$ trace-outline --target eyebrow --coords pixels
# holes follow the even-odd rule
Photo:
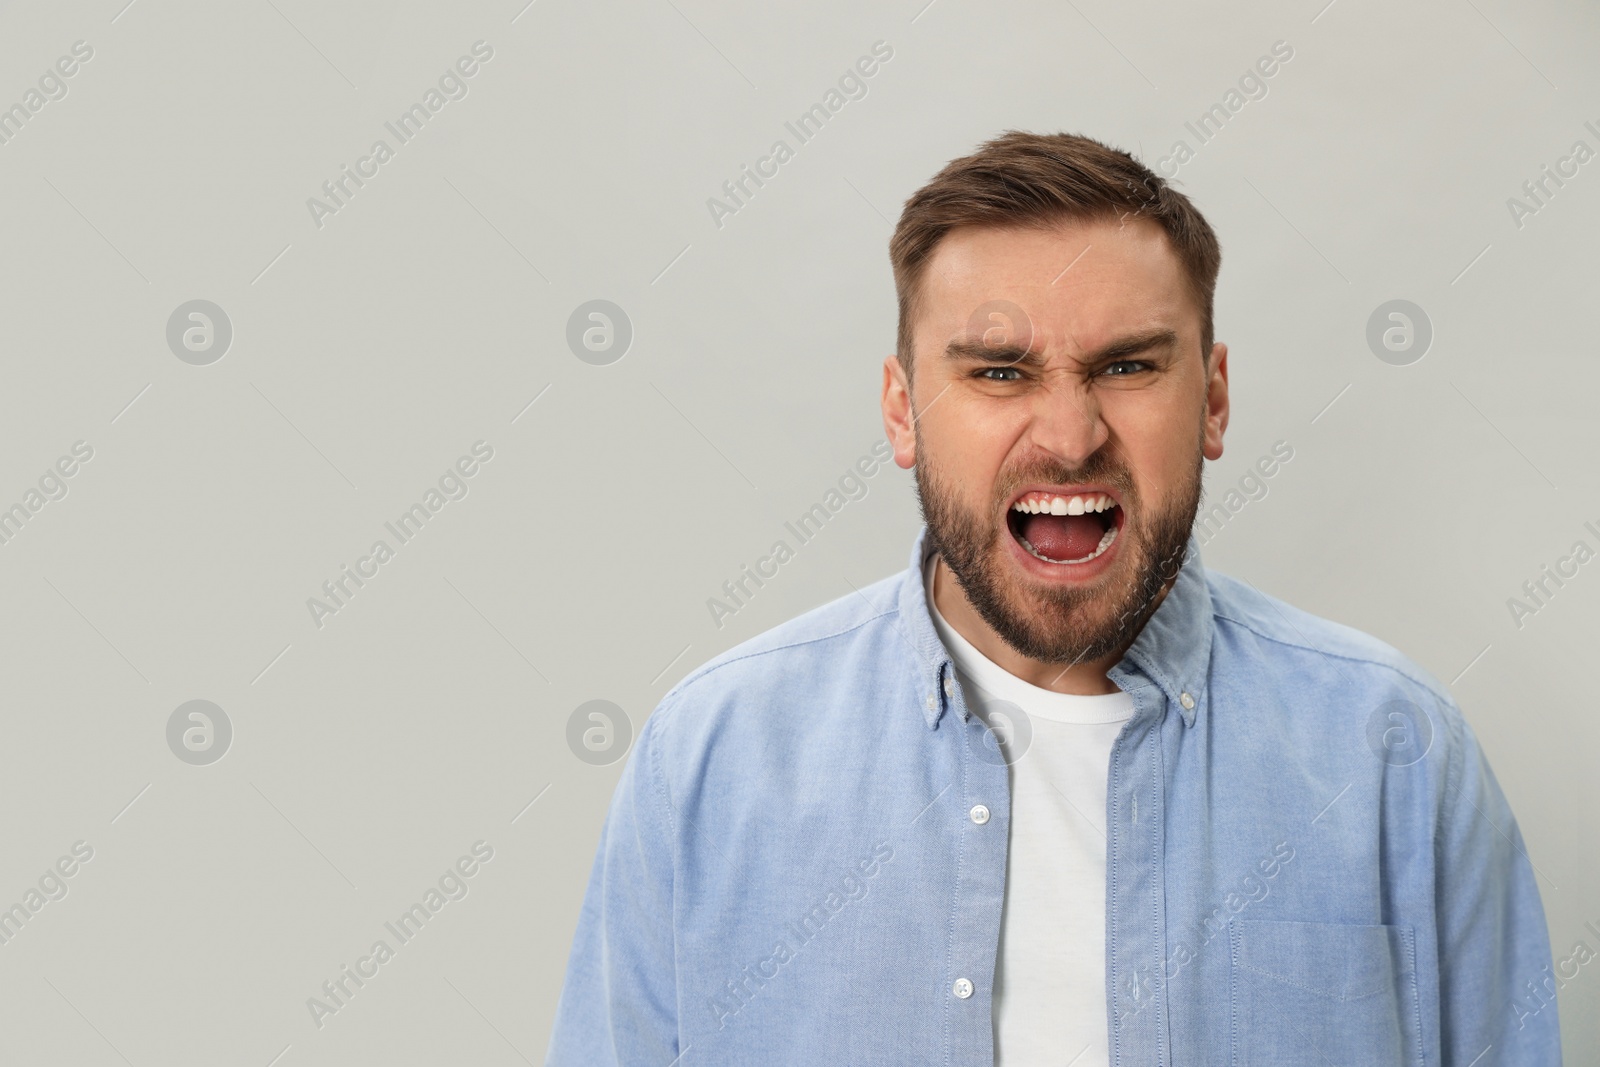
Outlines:
[[[1012,343],[990,346],[978,340],[959,338],[946,345],[945,356],[946,360],[984,363],[1003,366],[1020,365],[1035,367],[1044,366],[1045,360],[1044,354]],[[1168,328],[1157,328],[1120,338],[1090,354],[1081,362],[1086,366],[1119,360],[1157,348],[1175,346],[1178,339],[1175,331]]]

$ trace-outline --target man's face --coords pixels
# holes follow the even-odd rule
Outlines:
[[[914,386],[909,387],[894,356],[885,361],[884,415],[899,465],[913,467],[930,537],[975,610],[1018,653],[1049,663],[1093,662],[1121,649],[1136,635],[1180,563],[1200,498],[1202,458],[1219,459],[1227,418],[1226,347],[1215,345],[1208,366],[1200,349],[1200,315],[1163,230],[1150,221],[1064,222],[1049,230],[959,227],[940,241],[922,283],[922,309],[915,325]]]

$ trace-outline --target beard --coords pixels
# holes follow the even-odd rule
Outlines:
[[[1000,472],[993,500],[982,510],[969,509],[930,457],[917,425],[916,489],[932,548],[943,558],[966,597],[983,620],[1018,654],[1053,665],[1093,662],[1125,650],[1137,636],[1182,565],[1202,493],[1204,424],[1191,476],[1168,498],[1149,510],[1140,499],[1129,471],[1104,451],[1096,451],[1080,469],[1042,459]],[[1001,539],[1013,537],[1002,510],[1017,488],[1027,484],[1099,483],[1117,489],[1125,505],[1124,525],[1118,534],[1118,557],[1093,588],[1040,587],[1018,571]]]

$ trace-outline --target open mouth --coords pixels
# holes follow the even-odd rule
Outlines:
[[[1058,565],[1083,564],[1096,559],[1110,548],[1118,536],[1121,525],[1121,508],[1109,494],[1098,492],[1064,495],[1043,491],[1025,493],[1012,504],[1007,517],[1008,526],[1013,536],[1028,553],[1046,563]]]

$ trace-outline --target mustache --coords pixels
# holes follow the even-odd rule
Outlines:
[[[1022,486],[1035,483],[1056,484],[1095,483],[1105,485],[1117,490],[1124,500],[1130,503],[1137,503],[1137,494],[1130,474],[1127,468],[1105,453],[1095,452],[1082,465],[1076,468],[1045,458],[1023,463],[1011,470],[1002,472],[996,480],[996,499],[999,504],[1011,499]]]

